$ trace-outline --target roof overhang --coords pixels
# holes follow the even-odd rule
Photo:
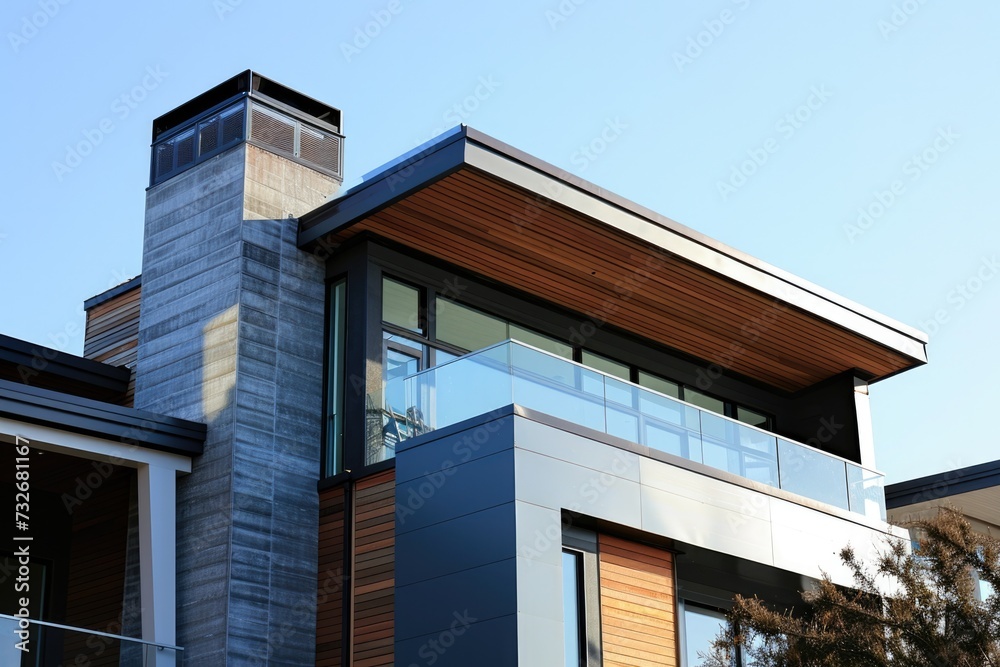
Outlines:
[[[307,249],[332,251],[362,232],[376,235],[592,318],[596,325],[613,325],[739,374],[787,391],[796,391],[848,370],[871,382],[926,363],[926,335],[738,251],[463,125],[397,159],[360,184],[300,218],[299,246]]]
[[[126,394],[131,374],[129,368],[112,366],[4,335],[0,334],[0,379],[35,387],[49,389],[103,401],[116,401]]]
[[[0,418],[40,425],[61,431],[73,432],[122,443],[127,445],[187,456],[196,456],[202,453],[207,430],[206,424],[170,417],[138,409],[123,407],[51,390],[28,386],[0,379]]]
[[[1000,461],[993,461],[889,485],[885,489],[887,509],[891,515],[900,520],[921,517],[937,512],[943,505],[956,508],[971,520],[984,524],[975,526],[980,531],[1000,527]]]

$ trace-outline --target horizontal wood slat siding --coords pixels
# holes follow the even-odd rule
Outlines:
[[[470,169],[456,173],[376,213],[343,233],[340,240],[361,231],[370,231],[499,282],[621,328],[773,386],[792,392],[853,368],[879,378],[911,366],[910,358],[721,276],[603,224]]]
[[[132,407],[134,394],[134,365],[136,359],[138,338],[141,285],[112,298],[94,307],[87,311],[83,357],[116,366],[128,366],[133,369],[133,374],[121,405]]]
[[[319,540],[316,649],[316,667],[338,667],[342,666],[343,642],[343,601],[345,534],[345,501],[344,486],[321,491],[320,499]]]
[[[673,562],[673,554],[665,550],[601,534],[599,538],[599,572],[601,611],[603,663],[606,667],[677,667],[677,648]]]
[[[353,535],[354,539],[353,596],[353,643],[351,664],[355,667],[393,666],[394,654],[394,558],[395,516],[395,470],[389,470],[359,481],[355,485]]]
[[[74,507],[69,560],[65,624],[121,635],[121,621],[126,565],[128,520],[131,480],[135,472],[118,467],[90,497]],[[96,667],[119,665],[120,641],[95,637],[85,632],[64,632],[63,664],[81,664],[79,656],[83,656],[87,664]]]

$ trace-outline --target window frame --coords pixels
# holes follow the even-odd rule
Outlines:
[[[329,477],[337,474],[345,469],[345,437],[347,370],[347,348],[350,328],[347,321],[350,313],[348,275],[342,274],[327,280],[326,309],[326,328],[324,357],[323,410],[321,469],[324,477]],[[338,287],[342,287],[342,303],[337,309],[338,315],[343,319],[340,323],[334,322],[333,307],[334,296]],[[335,349],[334,338],[338,335],[338,331],[342,332],[339,349]],[[339,414],[341,421],[335,422]],[[336,362],[333,355],[337,355]]]
[[[586,667],[603,667],[600,589],[597,534],[591,531],[578,528],[571,525],[564,515],[564,521],[562,539],[562,553],[569,551],[580,554],[580,567],[578,577],[580,585],[579,599],[583,606],[582,615],[580,613],[582,634],[581,640],[585,653],[580,663]]]

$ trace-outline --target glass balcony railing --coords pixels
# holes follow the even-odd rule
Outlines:
[[[7,667],[43,667],[49,665],[115,665],[119,667],[155,667],[161,665],[181,665],[182,648],[94,630],[30,619],[20,619],[15,616],[0,613],[0,633],[5,639],[0,645],[0,665]],[[25,637],[28,641],[23,650],[17,646]],[[20,635],[19,630],[27,634]]]
[[[884,476],[838,457],[605,374],[516,341],[508,340],[430,369],[386,383],[386,397],[405,397],[400,405],[386,405],[393,437],[402,440],[510,405],[515,404],[645,446],[872,518],[885,520]]]

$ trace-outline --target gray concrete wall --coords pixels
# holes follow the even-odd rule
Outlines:
[[[319,206],[338,186],[331,178],[245,143],[148,190],[135,406],[209,424],[205,453],[194,461],[192,474],[178,481],[178,641],[189,664],[314,664],[318,500],[315,485],[319,475],[324,317],[323,263],[296,248],[297,221],[288,218]]]

